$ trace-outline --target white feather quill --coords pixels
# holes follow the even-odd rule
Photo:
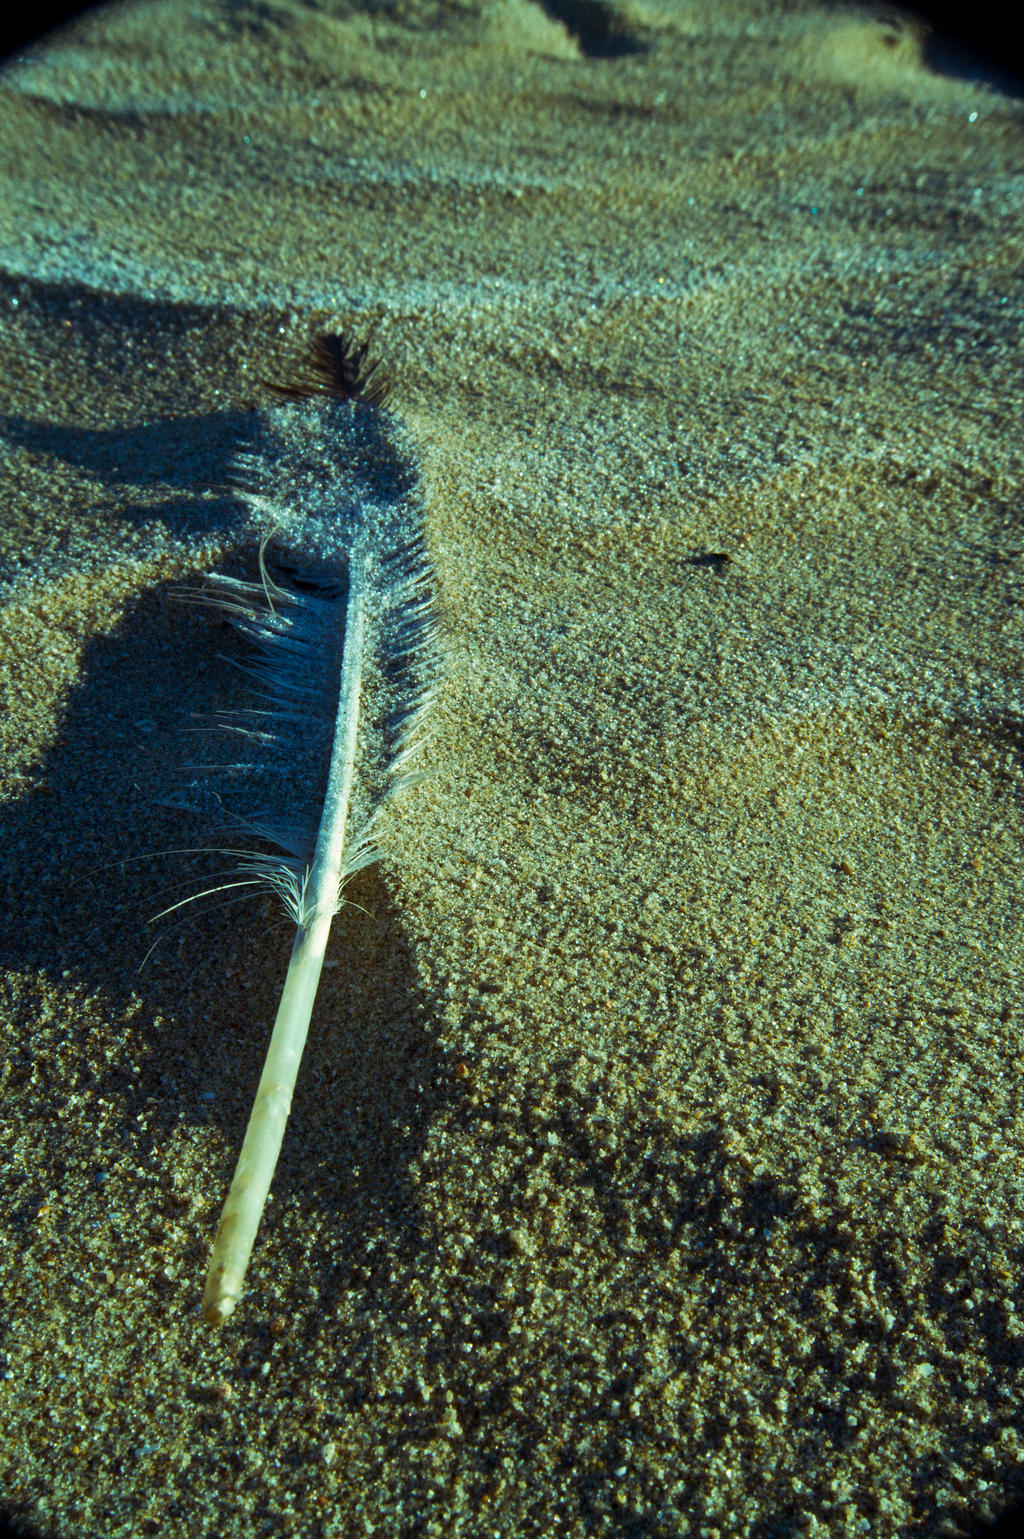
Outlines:
[[[259,443],[236,458],[236,483],[261,534],[259,583],[213,575],[206,596],[255,647],[247,672],[257,679],[258,700],[217,718],[236,744],[237,757],[194,783],[189,805],[213,807],[270,849],[232,850],[239,862],[228,886],[266,884],[281,897],[297,929],[277,1016],[245,1138],[214,1242],[202,1303],[206,1320],[221,1324],[237,1304],[284,1135],[333,917],[342,906],[346,879],[378,857],[374,824],[382,801],[419,777],[413,766],[438,670],[436,632],[422,518],[393,421],[382,408],[386,392],[362,349],[331,335],[320,340],[308,380],[277,392],[285,398],[262,416]]]

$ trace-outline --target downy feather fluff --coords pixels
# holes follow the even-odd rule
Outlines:
[[[261,1082],[214,1245],[204,1296],[206,1319],[220,1324],[236,1305],[281,1144],[333,915],[341,908],[345,880],[378,857],[375,819],[384,800],[420,778],[415,763],[439,666],[429,564],[410,463],[384,404],[387,388],[362,348],[328,335],[319,342],[305,378],[275,390],[279,400],[262,415],[256,444],[237,454],[233,476],[260,544],[258,581],[212,575],[205,595],[253,646],[245,670],[255,683],[250,698],[217,717],[234,752],[191,785],[189,803],[212,810],[258,848],[229,851],[239,861],[230,885],[266,884],[279,895],[298,928]]]

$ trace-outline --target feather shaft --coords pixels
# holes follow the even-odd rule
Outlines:
[[[300,893],[301,915],[262,1075],[234,1175],[218,1227],[204,1289],[203,1308],[207,1321],[218,1325],[228,1318],[240,1298],[247,1267],[280,1152],[323,964],[332,920],[336,911],[345,867],[345,837],[355,764],[365,645],[368,559],[365,542],[359,541],[352,552],[337,720],[322,821],[318,831],[314,859]]]

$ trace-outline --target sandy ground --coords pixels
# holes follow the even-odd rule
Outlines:
[[[941,57],[899,22],[806,3],[351,4],[160,2],[102,11],[0,77],[0,517],[3,879],[0,1511],[51,1535],[570,1536],[956,1536],[1024,1492],[1022,917],[1021,102]],[[158,802],[190,748],[189,724],[237,690],[225,628],[175,597],[183,582],[254,556],[223,478],[239,431],[320,326],[372,334],[395,379],[392,409],[416,447],[448,657],[426,781],[389,815],[387,859],[358,879],[337,926],[282,1161],[239,1312],[219,1333],[198,1314],[204,1262],[243,1130],[292,937],[269,899],[154,935],[146,919],[198,876],[189,857],[139,858],[203,836]]]

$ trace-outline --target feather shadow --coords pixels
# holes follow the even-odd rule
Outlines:
[[[54,1144],[39,1153],[59,1186],[61,1164],[157,1165],[175,1128],[217,1125],[228,1151],[240,1141],[260,1071],[267,1031],[291,941],[269,899],[196,918],[166,938],[140,975],[149,939],[146,923],[180,862],[136,860],[139,851],[199,840],[200,824],[182,826],[182,814],[154,805],[180,752],[182,724],[219,706],[234,674],[226,653],[242,650],[229,628],[180,603],[174,584],[144,592],[113,631],[87,644],[54,740],[0,810],[0,959],[11,974],[41,976],[51,992],[103,997],[110,1013],[109,1035],[77,1024],[74,1009],[50,1022],[40,1021],[31,984],[4,1010],[15,1066],[4,1110],[18,1109],[18,1079],[51,1044],[53,1059],[73,1058],[97,1095],[119,1109],[91,1149],[70,1150],[55,1114],[61,1082],[54,1084],[45,1119],[53,1128]],[[416,1229],[418,1206],[409,1173],[434,1112],[421,1087],[449,1084],[445,1058],[428,1029],[438,1006],[418,982],[411,940],[379,874],[361,874],[332,947],[329,982],[303,1065],[277,1187],[283,1201],[332,1216],[344,1251],[356,1250],[383,1212]],[[349,1199],[353,1170],[372,1171],[376,1208]],[[173,1170],[164,1169],[153,1215],[174,1217]],[[387,976],[387,997],[368,1020],[364,1002]],[[119,1023],[130,1016],[130,1037]],[[239,564],[254,553],[239,549]]]

